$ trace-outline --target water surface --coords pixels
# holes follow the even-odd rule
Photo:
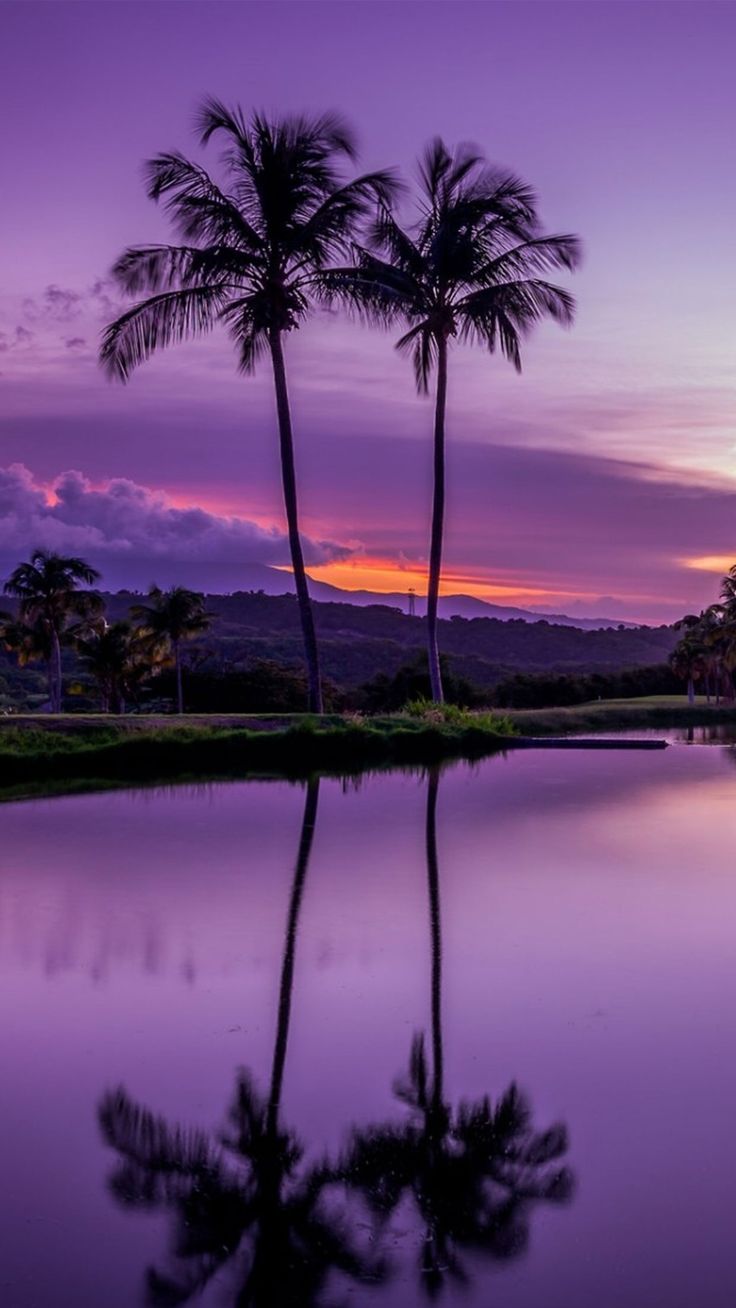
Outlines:
[[[661,753],[528,751],[427,775],[387,774],[349,783],[245,783],[57,799],[4,806],[0,903],[0,1149],[3,1203],[2,1308],[120,1308],[180,1302],[270,1308],[342,1304],[397,1308],[435,1301],[472,1308],[619,1308],[623,1305],[732,1308],[736,1295],[732,1240],[736,1176],[732,1138],[736,1020],[736,769],[730,749],[673,747]]]

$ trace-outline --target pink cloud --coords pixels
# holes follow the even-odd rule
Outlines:
[[[11,562],[37,547],[82,554],[103,568],[106,560],[142,559],[197,564],[236,564],[240,561],[280,566],[290,561],[285,533],[276,527],[268,528],[241,517],[221,516],[198,507],[178,507],[163,493],[126,478],[115,478],[96,488],[80,471],[66,471],[47,488],[21,463],[0,469],[0,557]],[[349,549],[331,540],[305,539],[305,553],[309,563],[320,564],[347,557]]]

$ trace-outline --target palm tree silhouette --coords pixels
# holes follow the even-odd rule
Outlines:
[[[519,1255],[528,1244],[530,1208],[535,1200],[563,1202],[572,1194],[572,1176],[568,1168],[559,1164],[567,1149],[567,1130],[560,1123],[541,1133],[533,1130],[528,1102],[513,1083],[494,1105],[488,1096],[473,1102],[461,1102],[456,1110],[446,1101],[444,1086],[441,919],[436,823],[439,769],[429,772],[425,835],[431,947],[431,1024],[432,1068],[428,1064],[423,1033],[413,1036],[408,1075],[395,1081],[394,1093],[410,1112],[404,1124],[387,1123],[354,1130],[343,1154],[342,1171],[345,1182],[360,1192],[383,1228],[405,1194],[411,1195],[424,1229],[420,1261],[421,1289],[432,1299],[442,1290],[448,1275],[463,1283],[468,1278],[459,1254],[468,1249],[499,1260]]]
[[[254,113],[248,121],[240,108],[231,110],[212,98],[203,104],[198,124],[203,145],[214,136],[224,136],[227,148],[223,160],[227,189],[222,190],[204,168],[178,153],[160,154],[147,165],[148,193],[155,201],[164,197],[176,229],[187,244],[128,249],[117,262],[113,275],[127,294],[147,296],[108,327],[103,339],[100,358],[109,373],[123,380],[158,348],[210,330],[217,321],[225,325],[237,348],[240,372],[252,373],[261,355],[270,354],[275,386],[283,490],[289,541],[307,663],[310,712],[323,711],[317,644],[300,539],[292,425],[282,336],[300,326],[310,312],[324,269],[337,253],[346,250],[360,219],[377,197],[388,199],[393,185],[389,173],[379,172],[344,181],[337,166],[342,159],[355,160],[356,150],[352,134],[340,118],[333,116],[269,119]]]
[[[573,235],[543,235],[534,192],[514,175],[489,168],[483,156],[467,145],[450,152],[439,137],[430,143],[421,162],[417,221],[411,229],[403,229],[385,206],[372,227],[368,247],[356,248],[357,267],[334,270],[327,278],[325,295],[345,302],[368,321],[389,324],[402,319],[409,327],[397,342],[398,350],[411,352],[418,391],[427,394],[433,369],[437,372],[434,425],[434,480],[427,602],[427,633],[430,680],[433,700],[442,701],[443,693],[437,634],[437,613],[441,571],[445,501],[445,425],[449,342],[454,338],[479,344],[493,353],[498,349],[521,372],[521,342],[537,322],[547,317],[569,326],[575,306],[570,293],[546,281],[541,274],[556,268],[574,269],[580,258],[579,242]]]
[[[149,592],[150,605],[137,604],[131,607],[130,614],[137,626],[137,638],[141,644],[147,644],[153,657],[159,656],[165,651],[170,653],[175,669],[177,696],[177,713],[182,714],[184,710],[181,653],[181,643],[195,638],[209,628],[214,615],[206,610],[203,595],[180,586],[164,591],[154,585]]]
[[[41,660],[50,666],[53,652],[50,634],[45,624],[38,618],[32,623],[25,622],[6,612],[0,612],[0,641],[5,649],[15,655],[19,667],[25,667]],[[49,693],[49,704],[52,697]]]
[[[49,703],[51,712],[60,713],[62,708],[62,681],[61,646],[67,635],[81,634],[102,615],[102,600],[95,591],[79,589],[80,585],[92,586],[100,574],[81,558],[61,555],[36,549],[28,562],[19,564],[5,584],[4,592],[19,599],[20,626],[10,626],[10,636],[16,638],[16,646],[23,658],[44,657],[48,663]]]
[[[345,1223],[329,1201],[329,1190],[337,1175],[327,1160],[303,1166],[303,1144],[279,1120],[289,1031],[298,922],[317,815],[319,780],[308,783],[297,858],[288,909],[279,988],[278,1015],[268,1094],[260,1095],[248,1070],[239,1072],[225,1132],[214,1141],[204,1132],[168,1126],[165,1120],[134,1104],[122,1088],[103,1096],[98,1115],[105,1140],[122,1158],[110,1181],[112,1191],[123,1205],[166,1209],[172,1212],[174,1267],[169,1273],[150,1268],[147,1277],[148,1301],[157,1308],[185,1303],[200,1294],[215,1276],[232,1278],[232,1303],[240,1308],[314,1308],[322,1302],[328,1280],[336,1271],[351,1279],[378,1279],[381,1269],[377,1258],[360,1252]]]
[[[124,712],[126,698],[132,694],[144,676],[150,672],[152,667],[150,643],[144,640],[133,630],[128,622],[121,620],[103,626],[98,630],[76,639],[76,647],[82,666],[95,681],[100,693],[102,711],[116,714]]]

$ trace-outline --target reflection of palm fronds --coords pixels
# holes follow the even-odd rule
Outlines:
[[[425,1227],[421,1268],[424,1288],[431,1296],[440,1289],[447,1273],[462,1281],[465,1275],[458,1253],[463,1249],[477,1251],[501,1260],[522,1253],[528,1242],[529,1211],[533,1200],[564,1202],[572,1193],[572,1174],[560,1162],[567,1149],[567,1130],[559,1124],[542,1133],[533,1130],[528,1102],[513,1083],[494,1105],[488,1096],[473,1102],[461,1102],[456,1111],[444,1102],[437,1103],[421,1034],[413,1042],[407,1076],[396,1081],[395,1094],[409,1108],[409,1120],[353,1131],[341,1163],[345,1181],[360,1192],[380,1222],[385,1222],[405,1195],[410,1195]]]
[[[268,1128],[267,1100],[258,1093],[248,1072],[241,1069],[225,1129],[217,1141],[203,1132],[168,1126],[165,1120],[134,1104],[123,1089],[105,1095],[98,1114],[104,1137],[122,1158],[110,1181],[111,1191],[122,1205],[169,1210],[172,1217],[172,1265],[169,1271],[148,1270],[148,1299],[156,1308],[188,1302],[201,1293],[215,1275],[227,1270],[233,1286],[233,1303],[243,1308],[305,1308],[322,1303],[328,1277],[335,1272],[356,1280],[380,1277],[381,1268],[374,1257],[362,1255],[330,1200],[328,1189],[337,1176],[326,1161],[302,1169],[303,1147],[292,1132]]]

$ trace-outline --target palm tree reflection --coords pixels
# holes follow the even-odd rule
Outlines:
[[[280,1124],[283,1079],[289,1031],[298,922],[317,813],[319,781],[308,783],[297,858],[288,911],[280,981],[277,1026],[268,1094],[261,1096],[248,1070],[240,1070],[225,1132],[213,1140],[201,1131],[174,1127],[133,1103],[123,1088],[104,1096],[98,1114],[104,1138],[122,1158],[110,1182],[113,1193],[123,1205],[167,1209],[173,1214],[172,1268],[164,1273],[151,1268],[147,1275],[148,1302],[158,1306],[182,1304],[201,1294],[213,1278],[228,1281],[237,1308],[305,1308],[320,1303],[328,1278],[337,1271],[351,1278],[376,1280],[382,1270],[374,1256],[362,1253],[331,1201],[330,1186],[336,1177],[326,1162],[303,1166],[303,1147],[294,1133]]]
[[[423,1229],[420,1284],[424,1293],[434,1297],[449,1276],[460,1282],[467,1280],[460,1253],[475,1251],[500,1259],[519,1254],[526,1247],[531,1206],[538,1200],[565,1201],[571,1194],[572,1176],[561,1161],[567,1149],[566,1128],[558,1125],[543,1133],[533,1131],[528,1104],[513,1084],[494,1105],[488,1097],[453,1108],[445,1099],[443,1067],[441,922],[436,830],[438,769],[429,775],[426,823],[426,852],[431,938],[431,1069],[422,1033],[414,1036],[407,1075],[395,1083],[395,1093],[409,1111],[405,1121],[353,1128],[341,1158],[308,1163],[300,1140],[281,1121],[282,1089],[289,1033],[298,925],[317,812],[319,782],[309,782],[288,909],[279,991],[278,1014],[269,1088],[261,1095],[247,1069],[239,1072],[225,1130],[217,1137],[175,1126],[135,1104],[121,1088],[104,1096],[98,1112],[104,1139],[120,1156],[109,1186],[125,1206],[167,1210],[172,1216],[172,1255],[168,1269],[147,1272],[147,1301],[157,1308],[185,1303],[200,1295],[216,1279],[234,1308],[319,1308],[338,1276],[344,1284],[382,1281],[390,1269],[380,1253],[392,1216],[404,1201],[412,1202]],[[357,1205],[347,1203],[351,1191],[368,1206],[372,1221],[356,1221]]]
[[[439,769],[429,773],[426,818],[426,861],[430,918],[432,1069],[428,1063],[423,1033],[414,1035],[407,1075],[395,1082],[394,1093],[409,1110],[406,1121],[354,1129],[343,1159],[343,1176],[364,1195],[381,1228],[405,1197],[411,1198],[422,1223],[423,1235],[420,1260],[421,1286],[428,1296],[435,1297],[449,1276],[462,1283],[467,1278],[459,1252],[474,1251],[501,1260],[523,1253],[528,1243],[530,1210],[535,1200],[565,1202],[572,1194],[572,1174],[561,1162],[567,1150],[567,1129],[560,1123],[541,1133],[532,1128],[529,1104],[513,1083],[494,1105],[488,1096],[453,1107],[445,1099],[442,1018],[442,964],[440,898],[436,821]]]

